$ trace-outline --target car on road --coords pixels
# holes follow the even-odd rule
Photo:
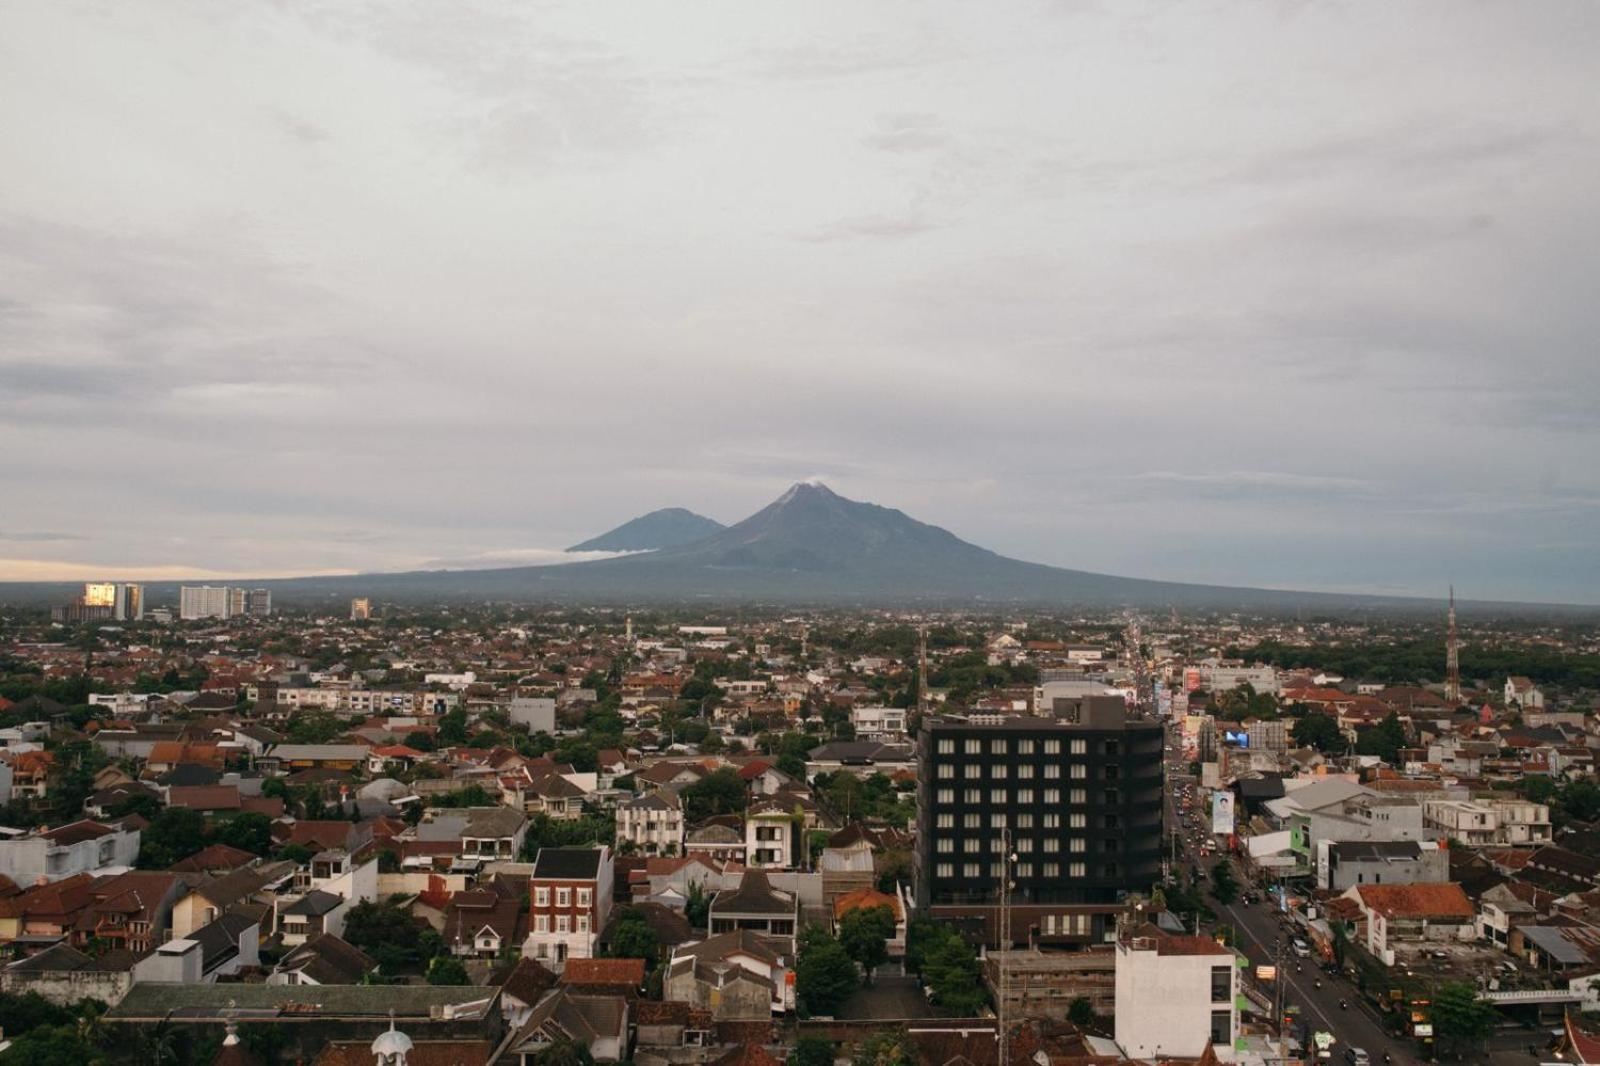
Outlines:
[[[1296,937],[1291,940],[1291,947],[1295,955],[1300,958],[1308,958],[1311,954],[1310,945],[1302,938]]]
[[[1370,1066],[1370,1058],[1368,1052],[1361,1048],[1357,1047],[1351,1047],[1346,1049],[1346,1059],[1355,1066]]]

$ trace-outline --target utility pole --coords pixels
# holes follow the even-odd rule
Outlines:
[[[997,1000],[996,1009],[997,1031],[997,1066],[1009,1066],[1008,1050],[1009,1044],[1008,1024],[1006,1007],[1009,994],[1009,953],[1012,949],[1010,897],[1014,857],[1011,850],[1011,837],[1008,826],[1001,831],[1001,876],[999,880],[999,930],[998,934],[999,954],[997,961]]]

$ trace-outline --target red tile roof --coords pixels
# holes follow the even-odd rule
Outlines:
[[[1457,883],[1385,885],[1357,885],[1356,890],[1366,907],[1388,918],[1425,918],[1442,917],[1472,919],[1476,913],[1471,902]]]

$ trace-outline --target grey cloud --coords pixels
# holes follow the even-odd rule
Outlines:
[[[0,541],[22,543],[74,542],[87,539],[79,535],[65,532],[47,531],[35,531],[25,532],[0,530]]]
[[[364,3],[188,7],[129,0],[115,10],[27,4],[0,11],[0,124],[20,165],[0,170],[0,497],[16,530],[70,530],[81,513],[116,513],[116,536],[94,535],[99,563],[281,572],[413,565],[579,540],[631,507],[678,505],[736,520],[809,473],[1021,557],[1091,569],[1195,580],[1426,588],[1468,573],[1494,576],[1500,594],[1600,598],[1600,576],[1571,545],[1600,541],[1600,420],[1596,277],[1600,222],[1591,187],[1600,159],[1587,5],[1441,7],[1302,5],[1292,15],[1239,4],[1140,12],[1078,4],[1066,20],[1033,8],[809,6],[779,17],[744,4],[644,9],[471,0],[447,9]],[[37,554],[73,558],[87,546],[64,541]]]

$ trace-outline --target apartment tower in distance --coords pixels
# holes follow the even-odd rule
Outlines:
[[[230,591],[227,587],[207,586],[182,586],[180,590],[180,620],[189,621],[213,618],[228,618],[230,609]]]
[[[81,603],[86,607],[101,607],[110,608],[112,619],[119,621],[135,621],[143,619],[143,586],[136,584],[111,582],[85,583]]]
[[[371,619],[371,604],[369,598],[352,598],[350,609],[350,621],[364,621]]]
[[[1120,696],[1056,699],[1033,716],[978,714],[926,718],[918,737],[919,774],[916,855],[917,908],[933,918],[961,926],[971,936],[996,947],[999,934],[999,888],[1005,839],[1014,855],[1009,924],[1012,943],[1066,946],[1105,942],[1129,893],[1147,893],[1160,881],[1163,838],[1163,729],[1158,720],[1131,716]]]

